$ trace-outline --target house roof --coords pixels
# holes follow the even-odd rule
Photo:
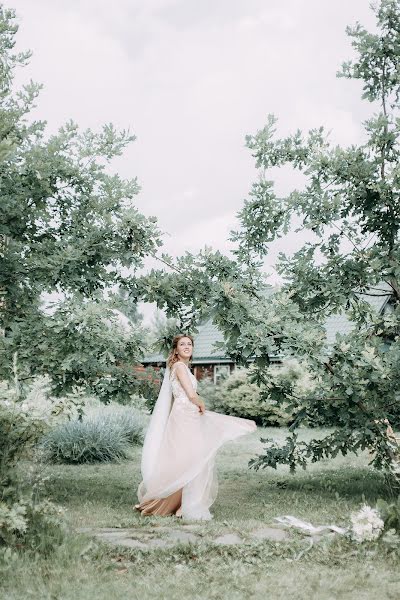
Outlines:
[[[198,333],[195,337],[195,341],[192,364],[211,363],[229,363],[233,361],[221,350],[215,350],[213,345],[217,342],[224,342],[223,334],[210,319],[198,327]],[[349,320],[343,312],[331,315],[327,318],[324,325],[326,332],[327,343],[328,347],[332,347],[338,334],[346,335],[353,329],[354,323]],[[381,283],[378,288],[389,291],[387,295],[362,295],[369,303],[374,310],[378,313],[382,312],[390,296],[390,287],[385,283]],[[152,363],[165,363],[165,356],[160,353],[158,354],[154,353],[146,356],[141,362],[145,364]],[[273,288],[268,292],[273,293]],[[370,292],[378,294],[380,292]],[[270,358],[279,358],[277,356]]]
[[[195,342],[193,354],[193,364],[201,362],[232,362],[221,349],[216,351],[213,347],[216,342],[223,342],[224,340],[223,335],[216,325],[210,320],[198,327],[198,333],[195,337]],[[142,362],[147,363],[165,362],[165,356],[160,353],[158,354],[151,354],[145,357]]]
[[[198,331],[193,340],[195,341],[192,360],[192,364],[211,363],[233,363],[232,359],[226,356],[222,349],[215,350],[214,345],[217,342],[224,342],[224,337],[222,333],[215,324],[210,320],[208,320],[198,326]],[[161,353],[154,353],[146,356],[142,361],[143,364],[152,363],[165,363],[166,357]],[[273,294],[276,288],[266,284],[261,293],[267,296]]]
[[[330,315],[326,320],[324,325],[326,332],[327,343],[328,347],[332,347],[335,342],[337,334],[345,335],[351,332],[355,325],[354,322],[350,321],[343,310],[342,312]],[[371,294],[377,294],[373,295],[360,294],[360,297],[368,302],[374,311],[379,314],[383,312],[391,294],[391,289],[389,285],[383,282],[377,286],[380,290],[387,290],[387,295],[378,295],[384,293],[379,291],[371,290]]]

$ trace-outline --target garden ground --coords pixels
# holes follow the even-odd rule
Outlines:
[[[167,526],[185,530],[185,521],[172,517],[142,517],[133,507],[140,478],[140,447],[134,448],[132,460],[117,464],[47,467],[47,490],[53,500],[65,507],[71,530],[63,544],[48,557],[25,555],[10,560],[3,569],[0,584],[0,597],[6,599],[74,600],[151,599],[259,599],[352,599],[400,599],[400,550],[380,543],[356,544],[337,536],[310,545],[310,539],[294,532],[284,541],[250,539],[249,533],[258,528],[273,525],[275,517],[289,514],[316,524],[349,525],[349,514],[365,502],[374,505],[377,498],[387,496],[383,476],[367,467],[368,455],[343,457],[310,465],[309,470],[290,475],[285,467],[259,472],[247,468],[248,461],[262,450],[261,437],[284,438],[286,430],[259,428],[257,432],[225,445],[217,455],[219,495],[212,509],[214,521],[199,523],[200,542],[178,543],[172,547],[143,549],[121,547],[99,542],[87,534],[77,533],[80,528],[134,528],[138,535]],[[227,533],[236,533],[244,540],[242,544],[216,545],[212,540]],[[308,438],[316,432],[303,430],[302,436]]]

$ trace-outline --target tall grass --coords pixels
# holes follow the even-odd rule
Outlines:
[[[65,422],[58,426],[45,436],[41,443],[45,461],[55,463],[62,463],[77,464],[116,461],[129,458],[132,445],[143,443],[146,421],[146,417],[131,407],[112,404],[105,407],[91,406],[81,421],[77,419]]]

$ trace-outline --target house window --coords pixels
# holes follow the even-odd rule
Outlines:
[[[222,382],[225,378],[229,377],[230,373],[230,365],[215,365],[214,368],[214,384],[217,384]]]

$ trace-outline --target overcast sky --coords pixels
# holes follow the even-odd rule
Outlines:
[[[235,224],[235,217],[257,176],[250,152],[245,146],[244,135],[256,133],[265,123],[268,112],[278,116],[278,131],[282,134],[323,125],[329,130],[333,141],[345,145],[362,140],[362,119],[367,117],[370,107],[360,101],[360,83],[335,78],[342,61],[352,56],[352,49],[344,28],[358,20],[370,29],[375,21],[367,0],[184,0],[11,0],[5,5],[16,9],[20,21],[19,46],[34,51],[30,65],[19,80],[31,78],[44,84],[35,116],[46,119],[51,132],[71,118],[83,127],[97,128],[106,121],[131,130],[138,138],[114,167],[124,177],[137,176],[142,189],[137,201],[138,208],[146,214],[158,216],[161,229],[167,233],[165,250],[171,254],[196,251],[206,244],[225,251],[228,232]],[[291,172],[274,173],[278,194],[288,193],[300,181]],[[275,244],[269,260],[271,266],[278,251],[291,251],[299,245],[299,239],[292,235]]]

